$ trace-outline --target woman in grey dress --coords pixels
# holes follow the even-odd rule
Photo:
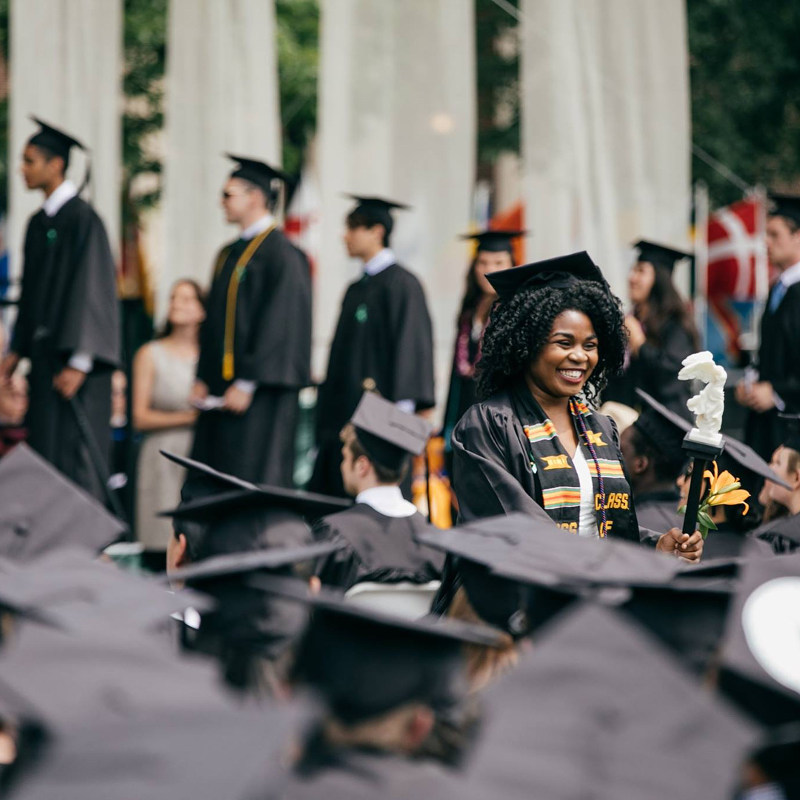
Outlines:
[[[178,503],[184,476],[182,469],[159,454],[160,449],[188,456],[192,440],[192,428],[198,412],[190,405],[189,399],[199,352],[199,327],[205,316],[203,292],[194,281],[185,279],[177,282],[172,289],[164,335],[138,349],[133,364],[133,424],[136,430],[145,434],[138,461],[136,526],[138,539],[151,557],[145,561],[153,562],[163,558],[172,530],[170,519],[155,516],[158,511],[173,507]]]

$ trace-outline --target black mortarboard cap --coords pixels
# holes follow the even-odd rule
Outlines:
[[[336,716],[347,723],[371,719],[411,701],[423,702],[434,708],[443,708],[458,699],[463,666],[461,648],[466,643],[495,646],[500,643],[500,633],[487,627],[433,617],[414,619],[399,617],[347,602],[343,596],[323,588],[318,594],[312,594],[305,583],[271,576],[253,576],[251,584],[267,592],[311,606],[313,613],[310,625],[298,648],[295,670],[296,678],[317,688],[323,695]]]
[[[18,445],[0,461],[0,555],[17,560],[28,560],[53,549],[67,547],[81,548],[96,554],[106,546],[120,538],[127,530],[125,524],[105,510],[98,501],[70,481],[24,443]]]
[[[784,421],[786,431],[782,440],[782,444],[786,447],[800,453],[800,414],[793,414],[781,413],[778,417]]]
[[[486,693],[487,718],[483,741],[478,744],[465,778],[462,799],[492,796],[514,800],[532,797],[564,800],[590,796],[596,800],[668,800],[677,796],[729,799],[738,785],[739,768],[755,738],[755,730],[730,708],[697,685],[645,631],[616,612],[584,604],[554,621],[518,665]]]
[[[169,577],[170,582],[179,581],[195,584],[200,584],[209,580],[261,571],[269,571],[326,556],[344,547],[344,543],[330,542],[321,542],[304,546],[280,547],[263,550],[255,550],[247,552],[236,552],[210,557],[173,571]]]
[[[173,709],[168,704],[147,714],[100,721],[74,727],[65,734],[49,734],[46,728],[28,769],[11,776],[15,788],[11,795],[20,800],[160,800],[164,798],[229,798],[235,800],[281,798],[287,780],[288,744],[291,740],[294,714],[289,708],[243,706],[230,704],[210,706],[199,696],[196,705]]]
[[[661,267],[666,269],[671,273],[678,261],[694,257],[690,253],[649,241],[644,240],[640,240],[633,245],[638,251],[637,262],[649,262],[655,267]]]
[[[273,195],[276,190],[276,181],[287,183],[291,182],[287,174],[279,169],[272,167],[261,161],[246,157],[226,153],[226,157],[236,162],[238,166],[231,172],[230,177],[245,180],[259,187],[269,197]]]
[[[719,680],[720,689],[755,718],[768,725],[800,721],[800,553],[770,558],[748,559],[742,567],[723,642]]]
[[[761,477],[788,488],[790,488],[752,448],[727,434],[723,434],[723,451],[740,466]],[[636,393],[649,407],[656,411],[665,419],[687,434],[692,428],[692,424],[675,412],[667,408],[646,392],[637,388]]]
[[[486,276],[502,302],[507,301],[519,291],[530,288],[541,288],[545,286],[564,288],[581,281],[594,281],[608,291],[608,285],[598,266],[594,262],[585,250],[571,254],[549,259],[492,273]]]
[[[392,214],[393,210],[408,210],[411,206],[374,196],[363,196],[352,194],[345,195],[355,201],[356,205],[347,218],[356,218],[359,223],[366,223],[369,227],[378,224],[382,224],[388,237],[391,233],[394,222]]]
[[[433,427],[424,419],[416,415],[403,411],[394,404],[371,392],[365,392],[350,420],[356,430],[358,438],[371,459],[381,465],[394,470],[399,469],[407,455],[418,455],[423,452]]]
[[[471,234],[463,234],[460,238],[466,240],[472,240],[476,242],[478,251],[497,252],[512,252],[512,240],[527,234],[526,230],[497,229],[497,230],[488,229],[482,232]]]
[[[0,652],[0,715],[16,717],[28,714],[46,719],[51,728],[68,731],[84,722],[131,718],[164,707],[179,708],[223,698],[216,665],[178,655],[159,638],[130,628],[113,629],[106,624],[87,624],[78,631],[66,631],[31,623],[25,623],[17,627]]]
[[[770,203],[768,209],[768,213],[772,216],[781,216],[793,220],[796,224],[800,225],[800,196],[777,193],[770,193],[768,197]]]
[[[684,435],[683,429],[677,427],[653,408],[646,407],[632,425],[638,433],[642,435],[656,452],[656,458],[667,463],[670,467],[674,467],[674,477],[677,478],[683,464],[687,460],[687,456],[682,446]]]
[[[190,606],[198,610],[206,609],[211,603],[206,597],[190,591],[169,592],[154,578],[131,574],[114,565],[91,559],[85,552],[59,548],[34,560],[22,563],[6,561],[0,562],[0,604],[17,612],[27,614],[68,630],[79,630],[89,625],[107,625],[122,629],[127,628],[142,631],[167,626],[173,613],[182,611]]]
[[[31,114],[30,119],[39,126],[40,130],[31,136],[27,143],[45,148],[54,154],[63,158],[67,164],[72,146],[87,152],[86,147],[74,137],[59,129],[52,126]]]

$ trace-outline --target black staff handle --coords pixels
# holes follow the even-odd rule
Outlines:
[[[716,446],[703,441],[696,441],[692,438],[694,429],[685,436],[682,446],[684,450],[692,459],[692,473],[683,524],[682,532],[691,535],[697,530],[697,520],[701,497],[704,473],[708,463],[719,456],[722,451],[722,443]]]
[[[701,497],[703,481],[703,474],[706,468],[708,461],[696,458],[692,462],[692,472],[688,497],[683,523],[682,532],[691,535],[697,530],[697,520]]]

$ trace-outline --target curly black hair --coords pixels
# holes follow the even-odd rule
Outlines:
[[[548,338],[555,319],[562,311],[577,310],[587,315],[591,321],[598,338],[598,364],[585,385],[584,394],[589,401],[594,401],[605,386],[609,376],[619,374],[623,365],[627,341],[622,307],[619,299],[595,282],[581,281],[566,288],[538,287],[519,291],[507,302],[494,305],[482,344],[482,357],[477,366],[478,376],[478,399],[484,400],[509,386],[538,355]]]

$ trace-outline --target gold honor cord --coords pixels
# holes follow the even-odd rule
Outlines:
[[[229,283],[227,297],[224,342],[224,351],[222,365],[222,371],[223,379],[228,381],[234,379],[234,355],[233,351],[236,313],[239,283],[249,262],[260,245],[275,228],[277,224],[273,224],[257,236],[253,238],[237,261]]]

